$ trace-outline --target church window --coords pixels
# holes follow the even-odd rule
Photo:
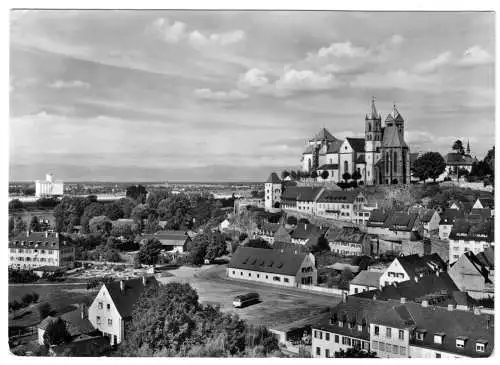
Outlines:
[[[387,152],[386,155],[386,173],[389,173],[389,169],[390,165],[389,160],[389,152]]]
[[[348,172],[348,162],[346,161],[344,161],[344,172]]]
[[[394,158],[393,162],[394,170],[395,174],[397,171],[397,153],[395,150],[394,154]]]
[[[368,132],[371,132],[372,130],[372,128],[371,123],[368,123]]]

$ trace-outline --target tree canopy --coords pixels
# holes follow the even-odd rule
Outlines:
[[[414,175],[422,181],[426,181],[429,177],[435,181],[445,170],[446,164],[442,156],[437,152],[427,152],[421,156],[416,159],[413,165],[412,170]]]
[[[457,140],[453,143],[452,148],[452,150],[456,151],[456,153],[464,154],[464,149],[463,144],[461,140]]]
[[[145,240],[138,253],[137,252],[139,262],[143,264],[150,265],[157,264],[158,262],[159,256],[162,249],[162,245],[160,241],[153,237],[154,238],[149,238]]]
[[[44,344],[47,346],[55,345],[59,345],[63,343],[69,342],[70,338],[70,335],[66,327],[65,323],[60,317],[55,320],[50,322],[47,327],[43,336]]]

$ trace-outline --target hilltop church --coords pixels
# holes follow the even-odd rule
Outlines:
[[[301,162],[301,170],[310,173],[316,170],[319,176],[324,171],[328,171],[328,180],[336,182],[342,181],[342,175],[346,172],[352,175],[357,170],[361,178],[357,181],[368,185],[385,184],[410,184],[410,150],[404,139],[404,126],[405,122],[395,105],[392,112],[387,115],[383,127],[381,115],[377,111],[374,98],[372,99],[370,111],[365,117],[365,138],[348,138],[341,140],[334,137],[329,131],[324,128],[307,142],[306,148],[302,155]]]

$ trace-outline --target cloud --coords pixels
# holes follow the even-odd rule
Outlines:
[[[158,18],[147,28],[166,42],[173,44],[177,44],[183,41],[187,41],[190,45],[195,47],[214,46],[225,46],[240,42],[245,39],[245,33],[241,30],[233,30],[221,33],[204,33],[199,30],[194,30],[188,31],[188,24],[178,21],[172,21],[166,18]]]
[[[236,30],[223,33],[213,33],[209,35],[203,35],[200,31],[196,30],[189,34],[189,41],[191,45],[200,47],[207,46],[215,45],[224,46],[233,44],[242,41],[245,37],[245,33],[241,30]]]
[[[269,80],[266,75],[265,71],[255,68],[249,70],[244,74],[240,76],[239,80],[239,84],[244,87],[246,86],[251,87],[262,87],[269,84]]]
[[[390,37],[389,41],[394,45],[398,45],[402,43],[404,41],[404,37],[398,34],[394,34],[394,35]]]
[[[87,89],[91,88],[89,83],[78,80],[66,81],[62,80],[58,80],[50,84],[48,84],[48,87],[58,89],[75,89],[79,88],[83,89]]]
[[[361,47],[353,46],[351,42],[347,41],[348,42],[337,43],[333,43],[328,47],[323,47],[317,52],[317,56],[321,58],[322,57],[327,57],[331,56],[336,57],[345,57],[349,58],[364,57],[368,56],[371,51],[365,48]]]
[[[396,71],[390,71],[386,73],[374,73],[372,72],[359,75],[354,78],[349,84],[353,87],[375,89],[393,89],[416,90],[422,90],[431,91],[435,84],[436,80],[400,69]]]
[[[187,36],[186,30],[188,26],[184,23],[179,21],[172,22],[168,19],[164,18],[157,18],[153,23],[150,28],[159,35],[161,39],[168,43],[178,43]]]
[[[458,65],[463,66],[469,66],[482,65],[492,63],[494,59],[492,55],[481,47],[476,45],[465,50],[462,56],[458,61]]]
[[[415,71],[419,73],[431,73],[436,71],[443,66],[450,64],[452,61],[452,56],[451,52],[445,52],[440,54],[436,57],[428,61],[421,62],[414,67]]]
[[[235,101],[247,99],[248,95],[238,90],[222,91],[213,91],[207,88],[203,88],[201,89],[197,89],[193,92],[197,98],[205,100],[228,101]]]
[[[287,68],[278,81],[276,81],[275,85],[277,89],[294,91],[303,90],[324,90],[338,87],[341,83],[335,78],[333,74],[322,74],[309,70],[297,70],[293,68]]]

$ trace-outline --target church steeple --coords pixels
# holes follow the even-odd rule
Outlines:
[[[371,105],[369,114],[367,114],[365,119],[370,120],[380,120],[381,118],[380,114],[377,111],[375,104],[375,97],[372,97]]]
[[[470,147],[469,140],[467,141],[466,154],[469,155],[470,155]]]

